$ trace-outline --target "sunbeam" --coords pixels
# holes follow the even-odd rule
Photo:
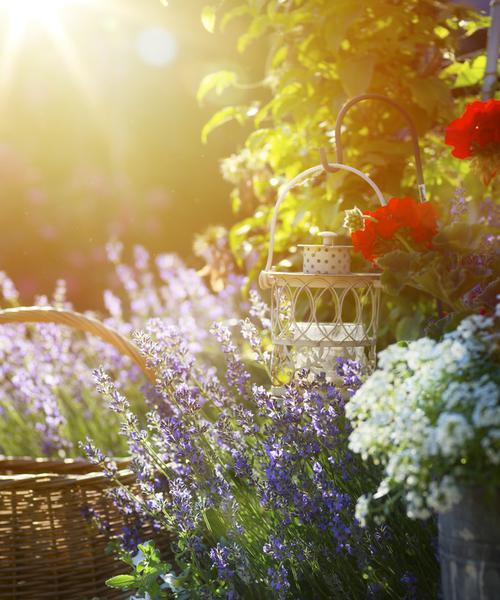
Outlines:
[[[17,58],[24,40],[29,33],[31,29],[40,29],[47,32],[49,36],[60,40],[63,29],[62,19],[65,9],[72,7],[90,5],[96,0],[0,0],[0,19],[6,24],[5,37],[0,60],[0,92],[4,92],[10,83],[14,73]]]

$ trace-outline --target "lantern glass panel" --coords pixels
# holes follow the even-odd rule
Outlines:
[[[281,383],[289,379],[295,371],[306,368],[316,372],[324,372],[330,377],[334,377],[337,358],[342,357],[358,361],[370,368],[374,354],[378,307],[378,276],[360,276],[355,274],[339,277],[306,276],[302,274],[282,273],[273,275],[272,294],[272,338],[274,346],[272,370],[276,380]]]

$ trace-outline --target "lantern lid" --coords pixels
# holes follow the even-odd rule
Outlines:
[[[322,238],[322,244],[298,244],[298,247],[306,248],[326,246],[334,246],[338,248],[353,248],[352,244],[350,243],[350,239],[348,235],[342,231],[337,232],[327,231],[323,231],[316,234]]]
[[[350,237],[343,230],[337,231],[339,232],[325,231],[320,232],[316,235],[323,238],[323,245],[348,246],[353,246],[350,242]]]

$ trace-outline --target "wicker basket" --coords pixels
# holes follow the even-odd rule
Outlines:
[[[125,598],[128,594],[105,587],[105,580],[123,571],[124,566],[107,553],[108,533],[97,531],[85,515],[86,509],[90,509],[106,521],[111,532],[118,532],[124,523],[122,517],[105,497],[104,492],[111,484],[102,473],[95,472],[95,467],[83,460],[8,459],[0,457],[0,600],[90,600],[96,598]],[[138,349],[130,342],[95,319],[74,312],[50,308],[33,308],[0,310],[0,323],[60,323],[99,336],[133,359],[150,379],[154,379]],[[133,485],[136,479],[125,461],[117,461],[120,480],[126,485]]]

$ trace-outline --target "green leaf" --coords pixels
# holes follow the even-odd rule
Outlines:
[[[440,300],[445,303],[447,309],[451,307],[452,300],[449,297],[449,286],[450,284],[449,277],[447,282],[443,281],[444,266],[441,260],[437,259],[434,261],[430,261],[422,268],[414,272],[409,283],[411,286],[424,291],[435,298]]]
[[[483,80],[486,68],[486,56],[482,55],[475,58],[474,60],[465,62],[462,66],[463,67],[459,73],[455,82],[454,87],[458,88],[476,85],[478,83]]]
[[[255,117],[254,121],[256,126],[259,127],[266,118],[268,118],[269,113],[272,106],[272,102],[270,102],[266,104],[260,109]]]
[[[230,193],[231,205],[233,213],[237,214],[240,210],[242,205],[242,202],[239,189],[237,188],[233,188]]]
[[[136,582],[135,576],[131,575],[127,575],[118,575],[113,577],[109,579],[105,582],[108,587],[110,587],[127,590],[132,588]]]
[[[422,108],[430,112],[434,111],[436,106],[444,106],[450,103],[451,99],[450,91],[445,82],[435,78],[418,78],[413,81],[411,85],[412,95],[416,103]]]
[[[418,312],[411,316],[406,316],[397,324],[396,331],[396,337],[399,341],[408,340],[414,340],[420,337],[422,332],[422,325],[425,318],[423,314]]]
[[[437,340],[441,339],[444,334],[455,330],[461,321],[471,313],[463,311],[465,312],[455,312],[448,315],[447,316],[430,323],[428,327],[425,328],[425,335]]]
[[[235,120],[241,124],[245,122],[247,118],[248,107],[235,107],[229,106],[217,111],[205,125],[202,130],[201,137],[203,143],[206,143],[210,133],[220,126],[233,120]]]
[[[436,27],[435,27],[434,31],[438,38],[443,39],[444,39],[450,35],[450,30],[442,26],[438,26]]]
[[[202,11],[201,18],[202,24],[209,33],[213,33],[215,29],[216,17],[216,10],[214,6],[205,6]]]
[[[220,95],[224,90],[237,82],[237,74],[228,70],[222,70],[217,72],[209,74],[203,78],[199,86],[197,94],[197,99],[200,104],[210,91],[215,90],[216,95]]]
[[[225,522],[220,513],[217,509],[210,507],[205,510],[203,514],[204,521],[208,529],[213,535],[215,539],[220,539],[225,536],[227,531],[227,527]]]
[[[437,247],[446,248],[461,254],[468,254],[479,250],[484,242],[484,236],[487,231],[483,224],[472,224],[461,222],[456,222],[444,227],[432,241]]]
[[[262,35],[271,24],[269,18],[265,15],[261,15],[253,19],[251,23],[249,28],[244,34],[240,36],[237,46],[239,52],[243,52],[247,48],[249,44]]]
[[[391,295],[397,295],[408,281],[414,261],[414,257],[408,253],[398,250],[390,252],[378,259],[378,264],[384,271],[381,278],[381,282],[385,290]]]
[[[346,33],[350,26],[363,14],[363,6],[355,7],[351,1],[342,5],[336,1],[335,10],[335,27],[329,27],[324,29],[324,42],[328,51],[334,54],[338,52],[342,42],[346,37]]]
[[[362,56],[351,56],[345,57],[339,56],[337,66],[341,84],[348,96],[352,97],[366,92],[370,85],[372,79],[375,63],[375,56],[371,55],[366,55]]]
[[[224,31],[225,27],[233,20],[236,18],[246,15],[250,13],[250,8],[245,5],[241,5],[243,6],[238,6],[229,11],[225,14],[221,20],[220,27],[221,31]]]
[[[294,107],[296,107],[298,99],[303,99],[306,94],[303,85],[299,82],[293,82],[282,89],[280,95],[275,97],[271,102],[272,109],[272,113],[274,117],[282,118],[292,112]]]
[[[452,87],[456,88],[465,87],[478,84],[483,79],[486,68],[486,55],[483,54],[472,59],[461,62],[455,62],[447,67],[442,72],[443,77],[451,76],[455,75],[455,82]]]
[[[279,67],[283,62],[286,58],[288,54],[288,47],[286,46],[281,46],[274,54],[272,60],[272,67],[275,68]]]

